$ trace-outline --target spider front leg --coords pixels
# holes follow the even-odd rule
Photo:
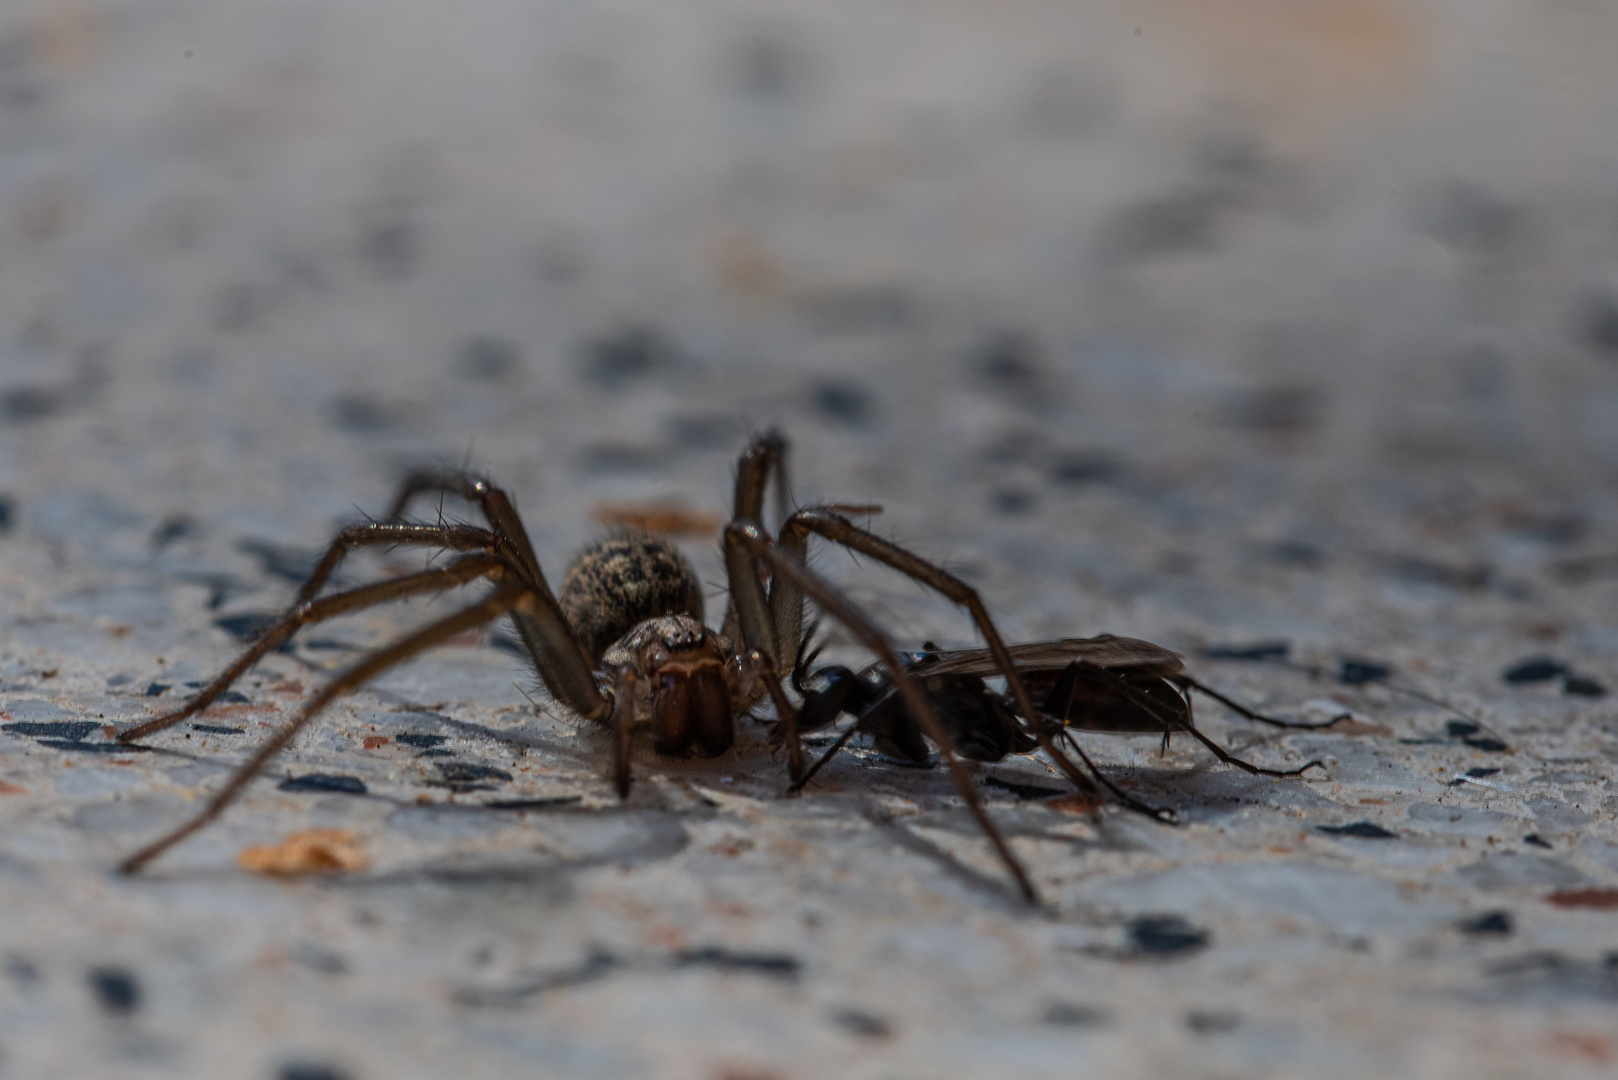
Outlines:
[[[806,568],[796,556],[777,547],[756,522],[732,522],[725,530],[725,552],[732,596],[745,639],[750,643],[769,641],[774,649],[774,630],[759,573],[760,563],[770,569],[777,587],[783,579],[791,582],[800,597],[807,595],[826,614],[845,624],[888,668],[900,693],[925,734],[938,746],[961,796],[1030,904],[1040,903],[1031,879],[985,812],[973,784],[956,755],[950,738],[918,683],[904,669],[885,636],[868,617],[837,590]],[[789,735],[793,745],[797,743],[795,721]],[[775,683],[779,684],[779,672],[772,671]]]
[[[403,480],[384,520],[390,523],[400,523],[405,509],[415,496],[436,491],[454,495],[479,507],[490,527],[509,542],[514,557],[527,574],[530,584],[543,587],[543,574],[529,538],[511,496],[485,478],[464,470],[426,470],[414,470]]]

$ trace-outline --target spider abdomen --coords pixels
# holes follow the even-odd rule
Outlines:
[[[565,573],[556,599],[593,665],[599,665],[606,650],[640,624],[663,616],[686,615],[700,624],[703,617],[703,594],[696,574],[681,552],[667,541],[647,535],[620,535],[597,541],[582,550]]]

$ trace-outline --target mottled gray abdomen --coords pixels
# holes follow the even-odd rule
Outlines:
[[[563,613],[584,647],[592,664],[597,664],[606,649],[639,623],[659,616],[686,614],[700,622],[703,618],[703,597],[700,584],[687,559],[671,544],[654,536],[615,536],[591,544],[580,552],[565,574],[557,597]]]

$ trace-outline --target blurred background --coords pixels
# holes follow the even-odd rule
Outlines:
[[[749,430],[778,423],[796,439],[798,497],[883,501],[892,531],[984,573],[1005,557],[1114,594],[1177,575],[1355,567],[1395,590],[1467,592],[1613,550],[1618,412],[1618,10],[1602,0],[1058,0],[826,2],[464,0],[454,5],[372,0],[16,0],[0,16],[0,473],[11,519],[65,543],[109,523],[199,520],[224,534],[312,544],[337,520],[379,506],[406,463],[470,460],[516,490],[549,565],[598,528],[589,511],[603,501],[674,500],[723,514],[730,462]],[[1026,633],[1074,624],[1082,602],[1032,589],[1005,602],[1029,612]]]

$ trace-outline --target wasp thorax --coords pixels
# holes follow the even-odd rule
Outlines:
[[[731,687],[727,679],[728,643],[689,616],[673,615],[646,620],[607,649],[602,660],[603,670],[616,673],[617,693],[630,695],[631,721],[634,726],[650,726],[655,751],[670,757],[714,757],[727,752],[734,740]]]

